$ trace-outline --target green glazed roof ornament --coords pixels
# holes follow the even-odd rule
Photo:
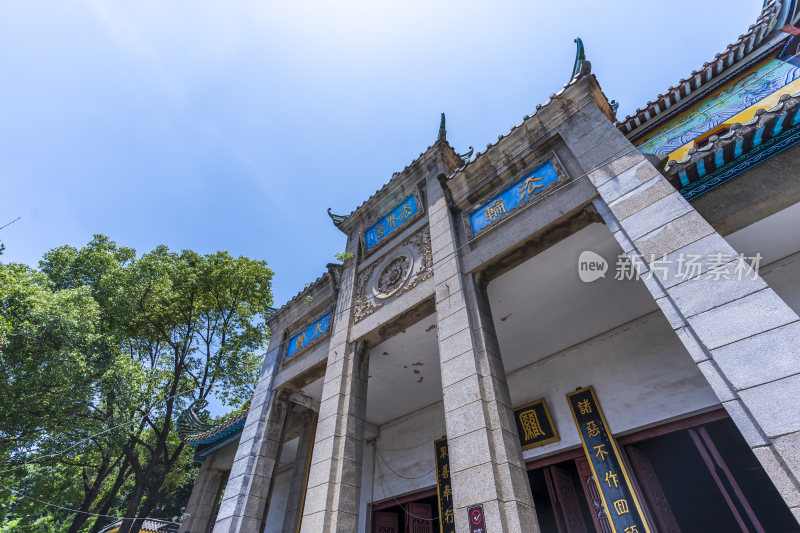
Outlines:
[[[203,399],[199,399],[192,402],[178,417],[176,421],[176,429],[178,434],[182,440],[196,436],[213,428],[215,424],[209,424],[208,421],[210,414],[205,408],[209,403]]]
[[[328,214],[331,219],[336,227],[338,227],[345,219],[346,221],[347,216],[339,215],[332,213],[331,207],[326,210]]]
[[[574,41],[577,45],[576,56],[570,81],[574,80],[585,74],[589,74],[591,70],[591,65],[586,59],[584,46],[581,38],[577,37]]]

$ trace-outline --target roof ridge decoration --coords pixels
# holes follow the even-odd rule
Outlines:
[[[581,38],[578,37],[573,40],[577,44],[576,56],[570,80],[571,81],[575,80],[585,73],[589,73],[591,70],[591,64],[586,59],[584,46]]]
[[[379,194],[389,185],[424,156],[427,152],[440,143],[450,146],[446,139],[445,118],[445,113],[441,113],[440,121],[439,136],[434,144],[429,146],[399,172],[394,172],[388,182],[385,183],[371,195],[347,215],[334,215],[329,211],[329,215],[333,219],[337,229],[346,220],[360,209],[373,198]],[[340,219],[338,225],[334,216]]]
[[[249,409],[249,402],[238,410],[230,413],[214,424],[209,424],[201,420],[208,420],[209,415],[208,411],[203,409],[208,405],[207,400],[199,399],[194,402],[180,414],[176,423],[178,435],[182,441],[196,447],[201,444],[210,444],[239,431],[243,428]],[[204,410],[198,412],[198,408]]]
[[[468,146],[468,151],[462,154],[457,154],[459,158],[460,158],[465,161],[468,161],[472,156],[474,152],[474,148],[472,146]]]
[[[202,433],[214,428],[214,424],[209,424],[208,422],[210,415],[209,411],[205,409],[209,403],[204,399],[200,398],[195,400],[185,409],[180,413],[176,421],[176,430],[181,439],[185,441]]]
[[[643,107],[638,109],[632,114],[617,122],[618,129],[630,138],[637,138],[648,130],[645,125],[654,126],[654,120],[669,111],[673,111],[691,101],[690,97],[700,89],[718,81],[721,75],[739,63],[742,59],[762,45],[775,29],[780,29],[786,21],[796,19],[788,13],[796,8],[794,0],[765,0],[761,13],[754,24],[722,53],[716,54],[714,60],[705,63],[700,70],[693,71],[689,77],[683,79]]]
[[[332,209],[330,207],[326,210],[333,223],[336,228],[337,226],[337,228],[346,220],[347,216],[341,215],[336,214],[332,213]]]
[[[568,88],[576,83],[581,79],[587,76],[591,75],[591,62],[586,59],[584,46],[580,37],[578,37],[573,40],[577,44],[576,57],[571,78],[558,92],[551,94],[547,101],[541,104],[536,104],[534,113],[530,115],[527,114],[522,117],[522,122],[512,126],[508,133],[498,135],[497,141],[488,143],[485,150],[481,151],[475,153],[474,158],[465,160],[464,165],[455,170],[447,179],[452,179],[487,153],[489,149],[498,144],[506,137],[511,134],[519,128],[529,119],[538,114],[540,110],[544,109],[552,103],[565,92]],[[614,112],[619,105],[613,99],[609,104]],[[472,146],[468,155],[472,156]],[[463,160],[465,156],[461,156]]]

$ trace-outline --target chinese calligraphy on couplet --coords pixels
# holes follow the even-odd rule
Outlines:
[[[603,501],[607,516],[617,533],[650,533],[649,528],[635,494],[616,445],[608,427],[592,387],[587,387],[568,394],[567,398],[582,442],[583,448],[592,470],[595,483]]]
[[[455,533],[455,523],[453,507],[451,479],[449,468],[449,461],[447,439],[443,438],[434,442],[435,449],[436,465],[437,492],[439,505],[440,529],[441,533]]]

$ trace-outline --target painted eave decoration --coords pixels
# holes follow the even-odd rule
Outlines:
[[[179,524],[162,520],[146,518],[143,522],[139,531],[141,533],[170,533],[177,532],[179,528]],[[100,531],[100,533],[117,533],[123,525],[123,520],[120,520],[107,526]]]
[[[617,123],[618,129],[630,138],[635,139],[642,136],[659,123],[663,117],[672,114],[689,102],[709,86],[713,86],[741,65],[742,61],[755,59],[751,55],[761,47],[767,48],[789,35],[777,33],[784,25],[795,25],[798,19],[797,6],[795,0],[769,0],[764,2],[761,14],[753,25],[723,52],[684,79],[632,114]]]
[[[757,111],[773,108],[779,101],[780,96],[794,94],[800,91],[800,66],[797,59],[780,52],[775,57],[767,59],[750,68],[737,78],[722,86],[708,97],[695,103],[683,113],[655,130],[641,140],[637,145],[641,152],[668,156],[669,160],[679,161],[685,158],[689,150],[704,142],[708,136],[718,133],[736,123],[744,123],[752,119]],[[789,44],[797,45],[797,39],[792,39]]]
[[[791,96],[782,95],[778,105],[768,110],[757,110],[755,118],[743,124],[734,124],[729,131],[722,135],[709,137],[707,144],[691,151],[687,157],[677,162],[671,160],[664,175],[687,200],[692,200],[717,187],[760,163],[800,142],[800,93]]]

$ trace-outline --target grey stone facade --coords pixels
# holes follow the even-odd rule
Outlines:
[[[450,453],[455,526],[459,533],[469,531],[466,508],[482,503],[490,533],[539,531],[524,455],[514,420],[512,394],[496,324],[508,317],[494,317],[487,286],[524,262],[534,259],[592,225],[602,224],[643,273],[683,253],[736,255],[736,251],[717,231],[613,124],[613,111],[592,75],[585,73],[474,160],[464,162],[441,135],[437,142],[338,225],[348,238],[346,248],[353,258],[321,279],[270,318],[274,339],[246,421],[214,529],[215,533],[262,531],[294,395],[320,385],[318,422],[304,422],[291,474],[282,532],[362,532],[371,519],[360,511],[362,498],[374,496],[376,487],[364,488],[365,444],[381,433],[369,420],[372,368],[373,350],[426,319],[435,330],[441,407]],[[800,320],[794,310],[757,274],[741,282],[707,279],[708,265],[686,280],[671,267],[641,283],[652,299],[645,302],[666,322],[685,348],[671,357],[693,362],[737,427],[790,510],[800,519],[800,417],[785,406],[795,404],[800,387]],[[467,216],[543,161],[556,161],[559,180],[532,201],[525,202],[486,229],[474,233]],[[362,234],[406,197],[417,194],[421,213],[396,229],[379,248],[366,249]],[[287,339],[328,309],[332,320],[323,338],[296,355],[286,358]],[[216,477],[203,469],[189,506],[204,506]],[[643,426],[657,424],[665,417],[656,412]],[[414,353],[406,353],[403,361],[413,365]],[[563,330],[577,329],[579,324],[564,323]]]

